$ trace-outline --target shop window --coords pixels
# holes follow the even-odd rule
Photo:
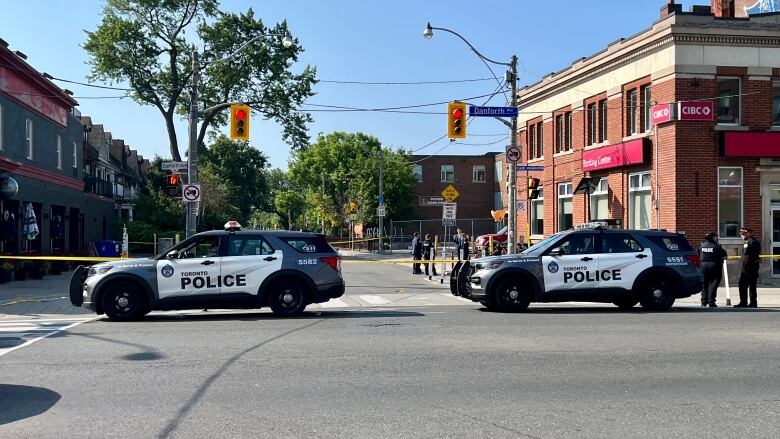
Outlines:
[[[629,92],[627,96],[626,109],[626,119],[627,135],[633,135],[637,133],[637,106],[638,108],[637,90],[635,89]]]
[[[543,235],[544,231],[544,192],[543,187],[539,186],[539,196],[535,199],[531,201],[531,235]]]
[[[645,86],[640,89],[642,97],[641,107],[641,111],[642,131],[649,131],[651,127],[650,113],[651,93],[651,86]]]
[[[597,108],[595,103],[587,105],[588,130],[587,135],[587,145],[591,145],[596,143],[596,139],[597,133],[596,128]]]
[[[495,181],[497,182],[501,182],[502,180],[502,176],[503,162],[501,161],[496,161],[495,168]]]
[[[743,171],[741,167],[719,167],[718,172],[718,215],[719,233],[721,237],[732,238],[739,237],[739,231],[742,222],[743,208]]]
[[[441,165],[441,181],[444,182],[453,182],[455,181],[454,172],[454,165]]]
[[[483,183],[486,181],[485,174],[485,166],[483,165],[473,165],[473,182],[476,182]]]
[[[57,169],[62,169],[62,142],[61,135],[57,135],[57,150],[56,148],[57,156]]]
[[[609,218],[609,197],[608,178],[602,177],[594,185],[594,190],[590,195],[590,204],[591,220],[600,220]]]
[[[422,165],[417,164],[413,166],[412,174],[416,182],[422,182],[423,180],[422,169]]]
[[[27,155],[27,159],[32,160],[34,156],[33,143],[33,123],[31,119],[27,119],[25,127],[25,135]]]
[[[731,124],[740,125],[741,89],[741,82],[740,78],[718,77],[718,117],[717,122],[721,124]]]
[[[573,200],[572,196],[573,192],[571,182],[558,184],[558,219],[559,231],[568,230],[573,228]]]
[[[773,99],[772,103],[773,119],[773,126],[780,126],[780,81],[773,81]],[[2,130],[0,126],[0,137],[2,134]],[[0,149],[2,149],[1,146],[0,144]]]
[[[650,172],[642,172],[642,173],[629,174],[629,227],[633,229],[650,229],[651,213],[651,176]]]
[[[607,105],[608,101],[606,99],[599,101],[599,142],[606,142],[608,139],[608,109]]]

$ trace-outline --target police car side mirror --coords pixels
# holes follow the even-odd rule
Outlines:
[[[551,249],[548,254],[550,256],[561,256],[563,253],[561,248],[559,247],[557,248]]]
[[[172,250],[166,254],[166,258],[169,259],[176,259],[178,253],[176,250]]]

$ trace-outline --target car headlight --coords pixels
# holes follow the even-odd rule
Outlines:
[[[490,262],[486,264],[485,269],[496,269],[500,267],[503,263],[503,261],[499,260],[493,260],[495,261],[490,261]]]
[[[87,277],[90,277],[96,275],[101,275],[106,273],[114,267],[110,265],[107,266],[94,267],[90,267]]]

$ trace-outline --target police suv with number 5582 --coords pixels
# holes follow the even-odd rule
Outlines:
[[[646,309],[666,310],[672,307],[675,299],[688,297],[701,291],[702,286],[699,256],[682,234],[656,230],[633,230],[609,229],[606,223],[591,223],[548,237],[519,254],[477,259],[456,267],[451,278],[452,293],[481,303],[489,308],[510,312],[524,311],[531,302],[555,302],[580,301],[613,303],[622,308],[630,308],[639,303]]]
[[[321,234],[302,232],[278,232],[241,230],[241,226],[234,220],[225,224],[225,230],[199,233],[185,240],[160,256],[148,259],[130,259],[98,264],[88,268],[80,266],[73,274],[70,286],[70,298],[74,306],[83,306],[100,314],[104,313],[112,320],[130,320],[138,318],[153,310],[169,310],[219,308],[257,308],[269,306],[275,314],[285,316],[300,314],[308,304],[325,302],[344,294],[345,286],[341,273],[340,257]]]

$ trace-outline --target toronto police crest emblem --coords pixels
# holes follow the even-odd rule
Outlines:
[[[555,274],[553,273],[557,273],[559,269],[559,266],[556,262],[552,261],[554,262],[550,262],[547,267],[549,272]]]
[[[166,265],[161,268],[161,275],[167,278],[171,277],[174,273],[174,268],[170,265]]]

